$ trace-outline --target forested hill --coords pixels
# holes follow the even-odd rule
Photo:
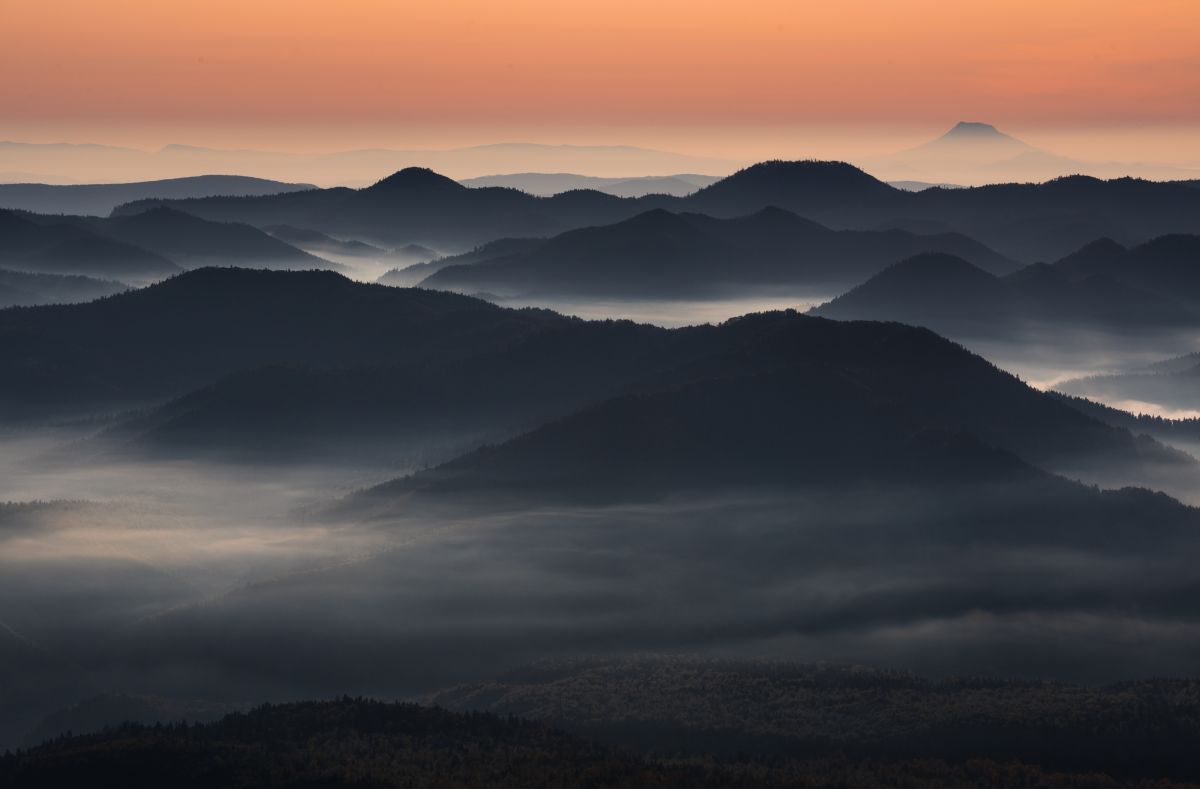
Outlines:
[[[62,738],[25,752],[0,756],[0,784],[13,788],[57,786],[118,787],[125,789],[160,787],[419,787],[734,787],[787,786],[864,788],[877,786],[1018,787],[1150,786],[1139,781],[1122,782],[1101,774],[1054,774],[1023,763],[980,760],[956,763],[933,759],[854,759],[840,753],[816,758],[726,761],[658,759],[590,743],[541,724],[480,713],[455,713],[435,708],[352,699],[264,707],[208,725],[124,726],[98,735]]]

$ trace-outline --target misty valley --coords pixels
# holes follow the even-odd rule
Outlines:
[[[967,187],[888,183],[842,161],[761,161],[724,177],[643,170],[624,178],[534,172],[459,180],[411,166],[357,188],[206,174],[127,184],[0,185],[0,710],[0,783],[142,785],[1159,786],[1200,784],[1200,595],[1200,189],[1195,181],[1077,176]],[[953,153],[1024,145],[984,124],[960,124],[939,142]]]

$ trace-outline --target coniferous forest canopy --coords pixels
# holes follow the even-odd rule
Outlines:
[[[56,17],[30,4],[0,26],[0,64],[22,87],[0,82],[0,631],[0,786],[1200,787],[1200,115],[1195,104],[1200,11],[1156,0],[1135,14],[1122,4],[976,4],[952,10],[919,0],[904,14],[881,0],[806,10],[755,0],[741,8],[556,4],[411,3],[124,4],[108,10],[65,0]]]

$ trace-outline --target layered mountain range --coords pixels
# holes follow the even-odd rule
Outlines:
[[[139,201],[116,209],[119,214],[137,213],[163,203],[211,221],[241,222],[260,227],[283,224],[388,247],[417,242],[445,252],[460,252],[499,238],[551,236],[573,228],[612,224],[655,209],[728,218],[752,214],[768,207],[784,209],[834,229],[874,230],[894,227],[922,232],[959,232],[985,244],[1004,256],[1023,262],[1056,259],[1097,238],[1108,236],[1128,246],[1168,233],[1200,231],[1197,218],[1200,192],[1184,184],[1120,179],[1105,181],[1079,175],[1040,184],[1007,184],[964,189],[933,188],[915,192],[895,188],[843,162],[767,162],[749,167],[682,198],[664,195],[624,198],[589,190],[576,190],[545,197],[498,187],[469,188],[426,169],[408,168],[363,189],[325,189],[259,197],[203,198],[181,201]]]

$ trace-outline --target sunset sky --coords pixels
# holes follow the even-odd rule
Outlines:
[[[1200,161],[1200,4],[1194,0],[1014,0],[952,3],[941,0],[842,0],[838,2],[665,0],[508,0],[504,2],[335,0],[0,0],[0,139],[113,143],[152,148],[168,142],[299,150],[373,146],[446,146],[514,140],[641,144],[718,156],[751,157],[789,146],[887,148],[919,141],[961,119],[987,120],[1035,142],[1082,147],[1085,154]]]

